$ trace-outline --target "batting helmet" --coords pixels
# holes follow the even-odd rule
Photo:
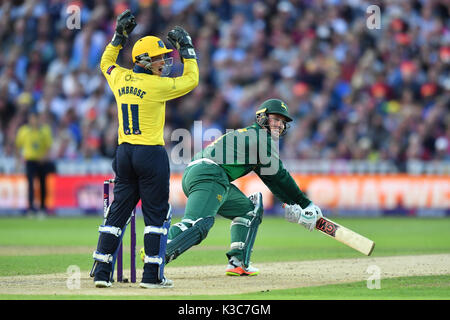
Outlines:
[[[256,115],[263,113],[270,114],[279,114],[284,116],[287,120],[285,121],[290,122],[293,120],[289,114],[287,105],[282,101],[278,99],[270,99],[263,102],[256,112]]]
[[[268,124],[268,114],[278,114],[283,116],[286,118],[286,122],[291,122],[293,120],[289,114],[287,105],[282,101],[278,99],[270,99],[263,102],[258,108],[256,112],[256,121],[261,127],[265,128],[270,131]],[[289,126],[287,123],[285,123],[285,129],[281,132],[280,136],[285,135]]]

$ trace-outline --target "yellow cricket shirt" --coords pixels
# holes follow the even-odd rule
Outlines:
[[[117,57],[122,46],[115,47],[110,44],[108,44],[102,56],[100,64],[101,71],[105,76],[117,102],[119,123],[118,134],[118,144],[126,142],[131,144],[148,145],[164,145],[163,132],[165,121],[165,111],[166,101],[177,98],[186,94],[192,90],[198,85],[199,79],[199,72],[196,59],[184,59],[184,70],[182,76],[173,78],[169,77],[161,77],[144,73],[135,73],[133,70],[121,67],[116,63]]]
[[[16,147],[22,149],[22,153],[25,160],[32,161],[38,161],[44,158],[51,147],[52,143],[52,135],[50,127],[48,125],[44,125],[40,127],[35,129],[26,124],[20,127],[17,134],[16,139]]]

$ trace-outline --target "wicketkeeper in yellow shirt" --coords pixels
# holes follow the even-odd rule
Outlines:
[[[107,46],[101,59],[100,67],[117,101],[119,123],[118,132],[118,146],[113,163],[113,169],[115,173],[114,199],[109,208],[107,218],[99,229],[100,233],[97,248],[93,255],[95,261],[93,269],[95,287],[111,287],[111,278],[115,259],[124,227],[137,203],[141,200],[145,226],[144,235],[144,246],[146,254],[143,275],[140,286],[144,288],[159,288],[172,286],[174,282],[164,277],[165,254],[168,229],[170,225],[169,184],[170,170],[168,156],[164,146],[163,134],[165,119],[166,101],[180,97],[190,92],[199,84],[199,73],[195,51],[189,34],[182,27],[176,27],[168,33],[168,39],[179,52],[184,66],[183,74],[179,77],[163,77],[169,73],[172,60],[165,55],[173,50],[168,49],[162,40],[154,36],[147,36],[140,39],[134,44],[132,51],[133,69],[126,69],[116,63],[117,56],[136,24],[134,16],[127,10],[118,16],[114,37]]]

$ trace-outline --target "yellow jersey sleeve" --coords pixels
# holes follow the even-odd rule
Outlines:
[[[145,145],[164,145],[164,135],[165,113],[166,101],[177,98],[186,94],[191,91],[198,85],[199,79],[199,71],[196,59],[185,59],[183,74],[179,77],[162,77],[146,73],[141,73],[118,66],[116,62],[121,46],[115,47],[110,44],[108,44],[102,56],[100,67],[115,97],[117,103],[119,124],[118,133],[118,144],[125,143]]]
[[[116,47],[109,43],[106,47],[104,52],[101,58],[100,64],[100,68],[103,74],[107,80],[111,88],[114,84],[117,78],[118,78],[118,74],[122,71],[123,72],[125,68],[120,67],[116,62],[118,56],[122,46],[120,45]]]
[[[152,94],[150,98],[154,101],[162,101],[160,102],[171,100],[177,98],[186,94],[193,90],[197,86],[199,82],[199,71],[196,59],[184,59],[184,68],[182,76],[173,78],[167,77],[161,77],[151,85]]]

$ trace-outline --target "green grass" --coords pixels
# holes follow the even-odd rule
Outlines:
[[[0,276],[58,273],[65,273],[68,265],[78,265],[82,271],[89,271],[92,265],[91,255],[96,246],[98,235],[97,228],[101,221],[101,217],[85,217],[81,218],[50,218],[42,220],[19,218],[0,218],[0,248],[6,249],[10,247],[12,254],[0,254]],[[450,219],[446,218],[427,219],[423,218],[393,218],[334,218],[335,221],[375,241],[376,246],[372,257],[421,254],[450,253]],[[266,262],[345,258],[360,258],[361,254],[346,246],[317,232],[309,232],[297,225],[289,223],[282,219],[268,216],[264,218],[259,230],[252,257],[253,263]],[[415,277],[382,280],[382,290],[368,290],[364,283],[357,283],[266,292],[242,296],[232,296],[238,299],[322,299],[420,299],[424,297],[434,299],[449,299],[449,275],[439,277]],[[208,236],[201,245],[185,253],[183,257],[172,262],[170,266],[184,266],[220,264],[226,263],[225,253],[229,246],[229,220],[218,218]],[[23,245],[27,250],[44,247],[56,249],[57,255],[50,252],[31,255],[17,254],[13,251]],[[142,246],[143,221],[140,216],[137,221],[138,249]],[[129,232],[125,237],[125,247],[129,247]],[[199,299],[222,298],[195,296]],[[129,262],[126,258],[124,268],[128,267]],[[1,299],[13,297],[0,296]],[[180,219],[173,219],[174,224]],[[44,299],[52,297],[40,296]],[[74,254],[72,249],[78,249]]]
[[[97,228],[101,220],[98,216],[87,218],[51,218],[42,221],[38,220],[17,218],[0,218],[0,246],[29,246],[73,247],[86,246],[86,253],[50,254],[31,256],[0,256],[0,276],[4,276],[64,272],[69,264],[79,265],[82,270],[89,270],[91,266],[91,252],[95,249],[98,237]],[[376,242],[373,256],[445,253],[450,251],[450,219],[390,218],[342,218],[335,221],[366,236]],[[296,261],[306,260],[361,257],[360,253],[318,232],[309,232],[295,224],[288,223],[280,218],[266,217],[259,229],[252,257],[253,262]],[[177,266],[188,266],[206,264],[225,264],[225,253],[229,246],[229,221],[219,217],[208,236],[199,248],[186,252],[181,259],[176,260],[170,265]],[[142,247],[143,222],[141,217],[137,222],[137,247]],[[125,249],[129,246],[128,232],[125,238]]]
[[[232,295],[226,295],[208,296],[204,295],[190,296],[170,296],[170,300],[291,300],[294,296],[296,300],[450,300],[450,275],[443,275],[441,276],[403,277],[382,279],[380,285],[380,289],[367,289],[367,283],[363,281],[340,284],[308,287],[292,289],[278,290]],[[155,300],[166,299],[165,297],[148,295],[136,296],[95,296],[83,295],[82,300],[122,300],[126,299],[135,300]],[[74,295],[40,295],[38,296],[25,296],[26,299],[48,300],[48,299],[69,300],[78,299],[81,297]],[[13,300],[23,299],[24,295],[0,295],[0,299]]]
[[[100,217],[72,218],[64,218],[49,218],[44,220],[23,218],[0,218],[0,245],[22,245],[31,246],[35,245],[40,246],[69,246],[92,245],[96,240],[98,236],[97,232],[97,227],[102,221]]]
[[[424,299],[431,300],[450,299],[450,275],[445,275],[441,276],[405,277],[382,279],[380,282],[380,289],[368,289],[365,281],[331,285],[307,287],[302,288],[279,290],[275,290],[246,294],[234,295],[233,297],[227,296],[215,296],[214,299],[225,300],[235,299],[238,300],[244,299],[267,300],[289,300],[293,298],[305,300],[334,300],[338,299],[363,300],[381,300]],[[207,296],[197,296],[196,299],[211,299]]]

